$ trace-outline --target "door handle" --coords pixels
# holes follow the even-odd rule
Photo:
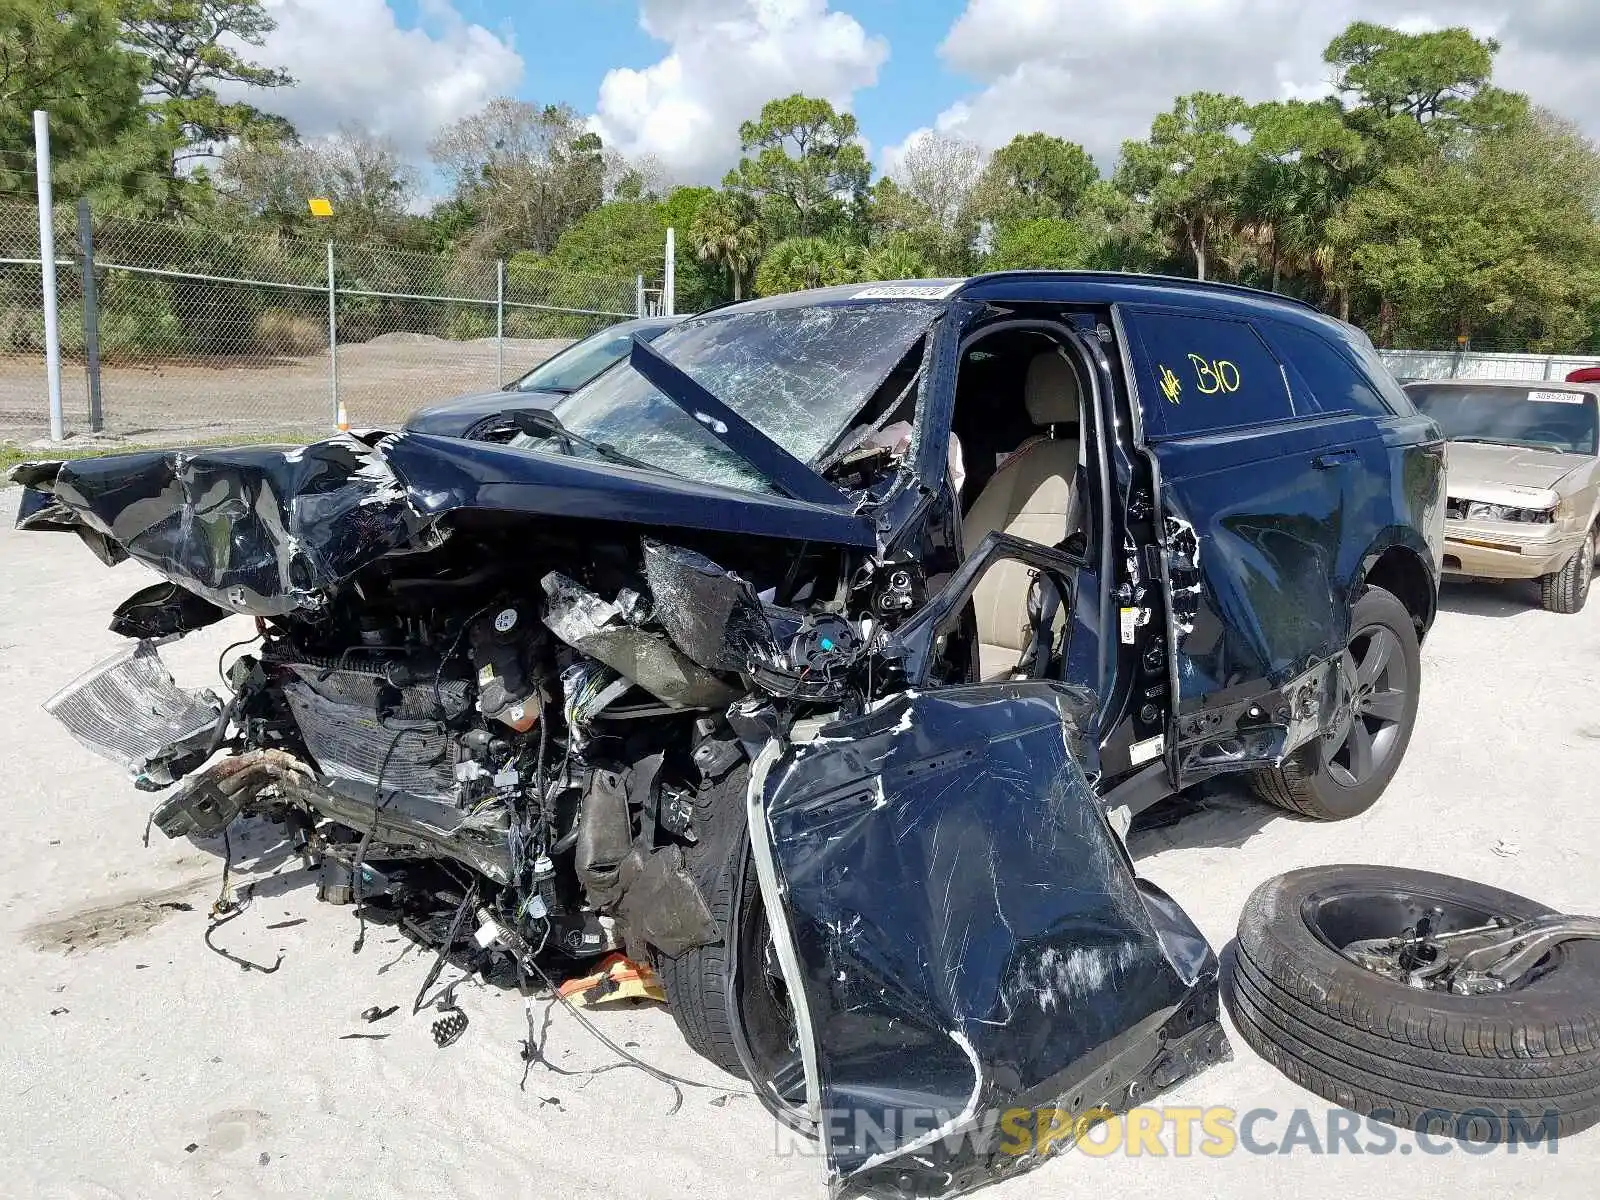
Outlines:
[[[1314,467],[1320,470],[1334,468],[1356,462],[1358,455],[1354,449],[1342,449],[1318,455],[1312,459]]]

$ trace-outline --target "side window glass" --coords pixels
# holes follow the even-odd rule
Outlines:
[[[1355,412],[1376,417],[1392,416],[1394,409],[1363,370],[1357,366],[1349,351],[1311,331],[1287,325],[1274,324],[1268,335],[1282,351],[1286,359],[1308,386],[1318,408],[1325,413]],[[1388,377],[1387,368],[1382,368],[1384,377]]]
[[[1147,437],[1183,437],[1244,425],[1278,421],[1294,417],[1294,408],[1280,363],[1252,327],[1243,321],[1133,310],[1128,323],[1139,343],[1133,358]]]

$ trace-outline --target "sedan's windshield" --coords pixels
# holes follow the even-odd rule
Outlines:
[[[1600,451],[1600,425],[1596,397],[1591,393],[1523,385],[1487,385],[1479,386],[1413,386],[1407,389],[1417,408],[1437,422],[1449,440],[1478,441],[1560,452],[1592,455]]]
[[[941,311],[937,302],[878,302],[819,304],[706,314],[674,327],[653,343],[656,350],[797,460],[812,464],[832,444]],[[625,367],[601,376],[554,409],[566,428],[644,462],[695,480],[768,491],[772,485],[709,429],[683,411],[634,370]]]
[[[516,381],[511,387],[518,392],[572,392],[588,383],[627,354],[631,345],[633,330],[607,330],[583,340],[561,351]],[[664,327],[647,327],[640,333],[648,341],[659,335]]]

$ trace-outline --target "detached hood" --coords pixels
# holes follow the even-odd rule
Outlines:
[[[1451,496],[1496,501],[1499,492],[1508,491],[1514,497],[1517,490],[1550,490],[1564,477],[1582,465],[1585,460],[1582,456],[1506,445],[1453,441],[1448,445],[1448,483]]]
[[[11,476],[25,487],[17,527],[75,531],[108,564],[132,557],[226,610],[266,617],[323,606],[326,591],[384,555],[429,550],[448,536],[452,515],[463,510],[493,511],[534,519],[582,518],[653,528],[695,529],[872,547],[872,527],[844,505],[826,506],[559,454],[405,432],[398,435],[343,435],[308,446],[152,451],[63,462],[23,463]]]

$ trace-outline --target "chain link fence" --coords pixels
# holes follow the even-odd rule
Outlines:
[[[482,257],[420,253],[390,246],[335,244],[263,231],[93,215],[83,206],[57,206],[55,227],[63,407],[69,434],[95,432],[150,445],[263,437],[300,439],[324,435],[343,420],[353,427],[391,427],[419,406],[506,385],[570,342],[654,306],[641,281],[567,273]],[[43,296],[37,208],[20,198],[0,197],[0,440],[25,443],[49,434]]]

